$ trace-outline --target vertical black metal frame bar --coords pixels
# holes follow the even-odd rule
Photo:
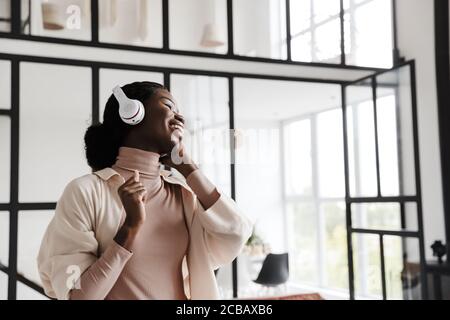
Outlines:
[[[92,84],[92,106],[91,104],[92,110],[92,124],[97,124],[100,122],[100,118],[99,95],[100,90],[99,85],[100,87],[99,80],[99,67],[97,66],[92,66],[91,70]]]
[[[10,1],[11,5],[11,33],[15,35],[20,35],[21,33],[21,0],[12,0]]]
[[[170,91],[171,85],[171,73],[169,72],[164,72],[163,75],[163,85],[168,89],[166,90]]]
[[[385,264],[384,243],[383,240],[383,234],[380,234],[379,237],[379,242],[380,258],[381,272],[381,276],[382,294],[383,300],[386,300],[387,299],[386,288],[386,283]]]
[[[233,0],[227,0],[227,39],[228,51],[226,55],[229,57],[233,57],[234,55],[234,36],[233,15]]]
[[[162,13],[163,33],[163,50],[169,50],[169,18],[170,20],[169,13],[169,5],[168,0],[162,0]]]
[[[378,131],[378,127],[377,106],[377,81],[375,76],[371,78],[372,92],[373,105],[374,127],[375,149],[376,168],[377,186],[377,193],[378,197],[381,197],[381,190],[380,171],[379,150]]]
[[[292,59],[291,44],[291,36],[290,17],[290,1],[292,0],[285,0],[285,4],[286,24],[286,46],[287,54],[286,56],[288,61],[291,61]]]
[[[422,202],[421,181],[420,158],[418,127],[417,104],[416,78],[415,63],[413,60],[410,64],[411,92],[413,127],[414,154],[416,194],[417,198],[417,217],[418,221],[419,243],[421,273],[421,282],[422,298],[426,300],[428,299],[428,290],[426,270],[426,262],[424,240]]]
[[[400,52],[398,46],[398,38],[397,17],[397,0],[390,0],[392,1],[391,6],[392,4],[392,23],[393,43],[393,66],[395,66],[400,63],[401,63]]]
[[[450,125],[450,95],[449,91],[450,85],[450,65],[449,30],[449,0],[434,0],[435,30],[435,47],[436,69],[437,90],[438,102],[438,115],[440,144],[442,180],[445,220],[445,225],[447,249],[447,264],[450,265]]]
[[[234,103],[234,78],[230,76],[228,79],[228,88],[229,110],[229,125],[230,133],[229,137],[230,141],[230,157],[231,191],[231,198],[236,201],[236,182],[235,177],[236,173],[235,168],[236,159],[235,152],[235,126]],[[238,270],[237,266],[238,262],[237,256],[232,263],[232,280],[233,294],[233,298],[238,298]]]
[[[91,41],[94,43],[99,43],[99,5],[98,0],[90,0],[91,2],[91,8],[90,6],[91,14]]]
[[[8,300],[16,300],[17,280],[17,258],[18,236],[18,196],[19,188],[18,184],[19,176],[19,122],[20,84],[20,67],[18,59],[11,59],[11,90],[12,94],[11,105],[11,151],[10,164],[11,168],[10,183],[10,206],[9,245],[9,258],[8,264],[9,268],[8,291]]]
[[[345,194],[346,216],[346,225],[347,247],[348,266],[349,288],[349,296],[350,300],[355,300],[354,275],[353,252],[352,235],[352,220],[351,209],[349,181],[349,154],[348,150],[347,115],[347,107],[346,86],[341,84],[342,115],[343,125],[343,136],[344,158]]]
[[[344,0],[340,0],[340,35],[341,39],[340,40],[341,60],[341,64],[344,65],[346,64],[345,47],[345,33],[344,14]]]

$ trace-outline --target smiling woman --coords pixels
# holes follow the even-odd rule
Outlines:
[[[184,120],[172,95],[165,87],[155,82],[133,82],[115,90],[115,94],[110,96],[106,104],[103,123],[90,126],[85,135],[87,161],[94,172],[74,180],[67,185],[57,205],[55,214],[44,236],[38,258],[38,267],[45,291],[49,296],[61,299],[212,299],[220,297],[213,270],[234,260],[251,234],[252,222],[237,209],[235,202],[219,191],[190,159],[183,147]],[[145,117],[136,123],[123,120],[121,116],[122,101],[138,100],[145,109]],[[160,169],[162,163],[178,171],[186,179],[180,179]],[[173,150],[184,162],[178,163],[173,156]],[[118,91],[119,100],[115,99]]]

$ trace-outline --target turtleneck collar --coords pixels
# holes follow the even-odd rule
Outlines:
[[[123,169],[133,171],[138,170],[141,175],[149,179],[156,178],[160,178],[160,161],[159,163],[160,154],[154,152],[146,151],[141,149],[126,147],[120,147],[116,161],[113,167],[117,167]]]

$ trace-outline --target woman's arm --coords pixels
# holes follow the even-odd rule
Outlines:
[[[38,268],[46,292],[49,296],[61,299],[104,299],[114,285],[125,265],[132,255],[131,250],[134,239],[145,218],[145,209],[142,203],[146,193],[136,180],[129,179],[119,189],[119,194],[126,213],[126,219],[114,238],[113,242],[100,257],[96,256],[99,250],[97,241],[95,237],[95,200],[93,196],[96,180],[88,178],[81,178],[73,181],[67,186],[57,204],[55,215],[47,230],[42,242],[38,258]]]

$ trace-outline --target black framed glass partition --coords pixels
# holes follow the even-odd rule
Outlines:
[[[321,80],[238,73],[217,72],[14,55],[0,54],[0,66],[9,76],[0,75],[2,98],[7,97],[0,109],[0,143],[6,157],[0,159],[3,168],[9,164],[10,170],[1,173],[9,183],[0,186],[0,236],[7,234],[9,238],[0,244],[0,281],[8,281],[8,297],[24,299],[44,298],[32,257],[37,254],[37,246],[55,207],[55,202],[67,182],[90,171],[84,160],[82,136],[89,123],[101,120],[102,107],[114,85],[137,80],[149,80],[163,83],[170,88],[186,116],[194,156],[221,190],[233,197],[243,209],[257,220],[255,232],[264,242],[249,241],[243,253],[233,264],[220,270],[217,275],[223,298],[255,296],[253,281],[266,252],[289,252],[291,277],[288,288],[333,291],[336,297],[410,299],[426,296],[422,268],[424,250],[414,90],[414,63],[351,83],[333,80]],[[223,149],[198,148],[201,139],[222,145]],[[261,194],[256,202],[252,191],[255,185]],[[55,149],[64,150],[58,157],[48,157]],[[234,128],[233,139],[222,132]],[[50,178],[44,176],[45,172],[55,172]],[[201,163],[212,158],[214,163]],[[254,165],[259,158],[264,163]]]
[[[345,86],[343,90],[345,123],[347,187],[346,191],[350,292],[353,299],[427,299],[427,283],[425,275],[425,265],[419,159],[416,105],[415,98],[415,66],[412,62],[383,73],[379,73]]]
[[[2,0],[0,4],[0,37],[7,38],[31,39],[47,42],[76,44],[80,45],[141,51],[180,54],[251,61],[260,61],[317,66],[374,70],[391,67],[398,62],[398,52],[395,33],[395,0],[278,0],[274,1],[232,0],[193,0],[189,2],[177,0],[134,0],[126,1],[90,0],[62,1],[21,0],[13,2]]]

